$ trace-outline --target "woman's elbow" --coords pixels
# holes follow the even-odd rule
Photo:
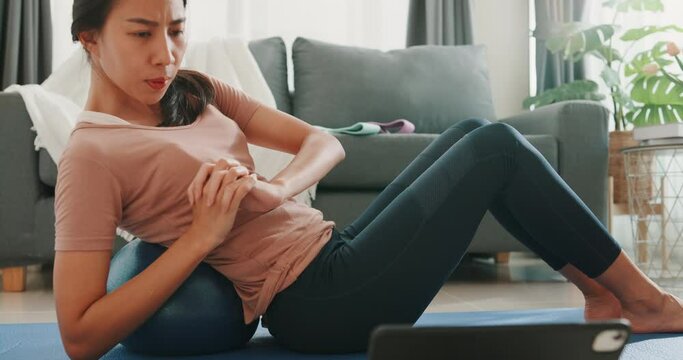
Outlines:
[[[344,148],[338,138],[331,134],[326,134],[332,139],[331,141],[335,144],[338,149],[339,159],[339,161],[342,161],[345,157],[346,156]]]
[[[97,359],[102,355],[93,354],[92,349],[88,349],[87,342],[82,342],[70,341],[62,339],[64,349],[70,359],[74,360],[87,359]]]
[[[88,357],[87,353],[83,347],[77,344],[73,343],[68,343],[64,342],[64,348],[66,353],[69,358],[70,359],[74,360],[87,359]]]

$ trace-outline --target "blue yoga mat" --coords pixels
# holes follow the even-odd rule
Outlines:
[[[554,308],[546,309],[508,311],[489,311],[438,313],[424,313],[415,326],[474,325],[500,325],[538,323],[583,322],[583,308]],[[33,324],[0,324],[0,359],[68,359],[62,347],[56,323],[35,323]],[[208,355],[184,357],[174,357],[170,359],[248,359],[366,359],[366,353],[335,355],[319,355],[301,354],[289,351],[279,346],[266,329],[259,326],[255,335],[246,347],[237,351]],[[657,359],[662,360],[683,360],[683,334],[633,334],[620,359],[629,360]],[[142,356],[128,351],[120,343],[103,357],[103,359],[161,359],[161,357]]]

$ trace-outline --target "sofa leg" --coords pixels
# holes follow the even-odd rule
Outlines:
[[[510,254],[510,252],[499,252],[495,254],[495,263],[498,264],[509,264]]]
[[[25,266],[18,267],[11,267],[2,269],[3,284],[3,291],[10,292],[21,292],[25,291],[26,287],[26,270],[27,270]]]

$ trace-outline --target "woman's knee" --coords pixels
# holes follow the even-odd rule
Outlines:
[[[482,152],[487,154],[493,151],[509,151],[518,145],[522,136],[518,131],[508,124],[497,122],[472,131],[469,135],[475,148],[482,150]]]
[[[466,134],[474,130],[483,126],[491,124],[491,121],[485,119],[475,118],[470,118],[457,122],[450,126],[450,128],[455,128],[465,133]]]
[[[505,123],[499,122],[491,123],[491,124],[476,131],[477,135],[493,141],[516,142],[521,135],[515,128]]]

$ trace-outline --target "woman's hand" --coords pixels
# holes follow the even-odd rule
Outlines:
[[[217,164],[204,163],[188,188],[187,193],[189,200],[193,207],[193,221],[190,230],[200,235],[197,237],[203,241],[207,251],[211,251],[225,240],[228,234],[232,229],[238,208],[245,195],[253,188],[256,181],[256,175],[248,175],[248,170],[240,166],[232,166],[225,160],[219,160]],[[207,173],[209,177],[206,181]]]
[[[256,212],[266,212],[271,210],[282,204],[285,200],[285,192],[282,186],[265,181],[262,181],[257,179],[255,185],[247,195],[243,199],[240,205],[240,208]]]

